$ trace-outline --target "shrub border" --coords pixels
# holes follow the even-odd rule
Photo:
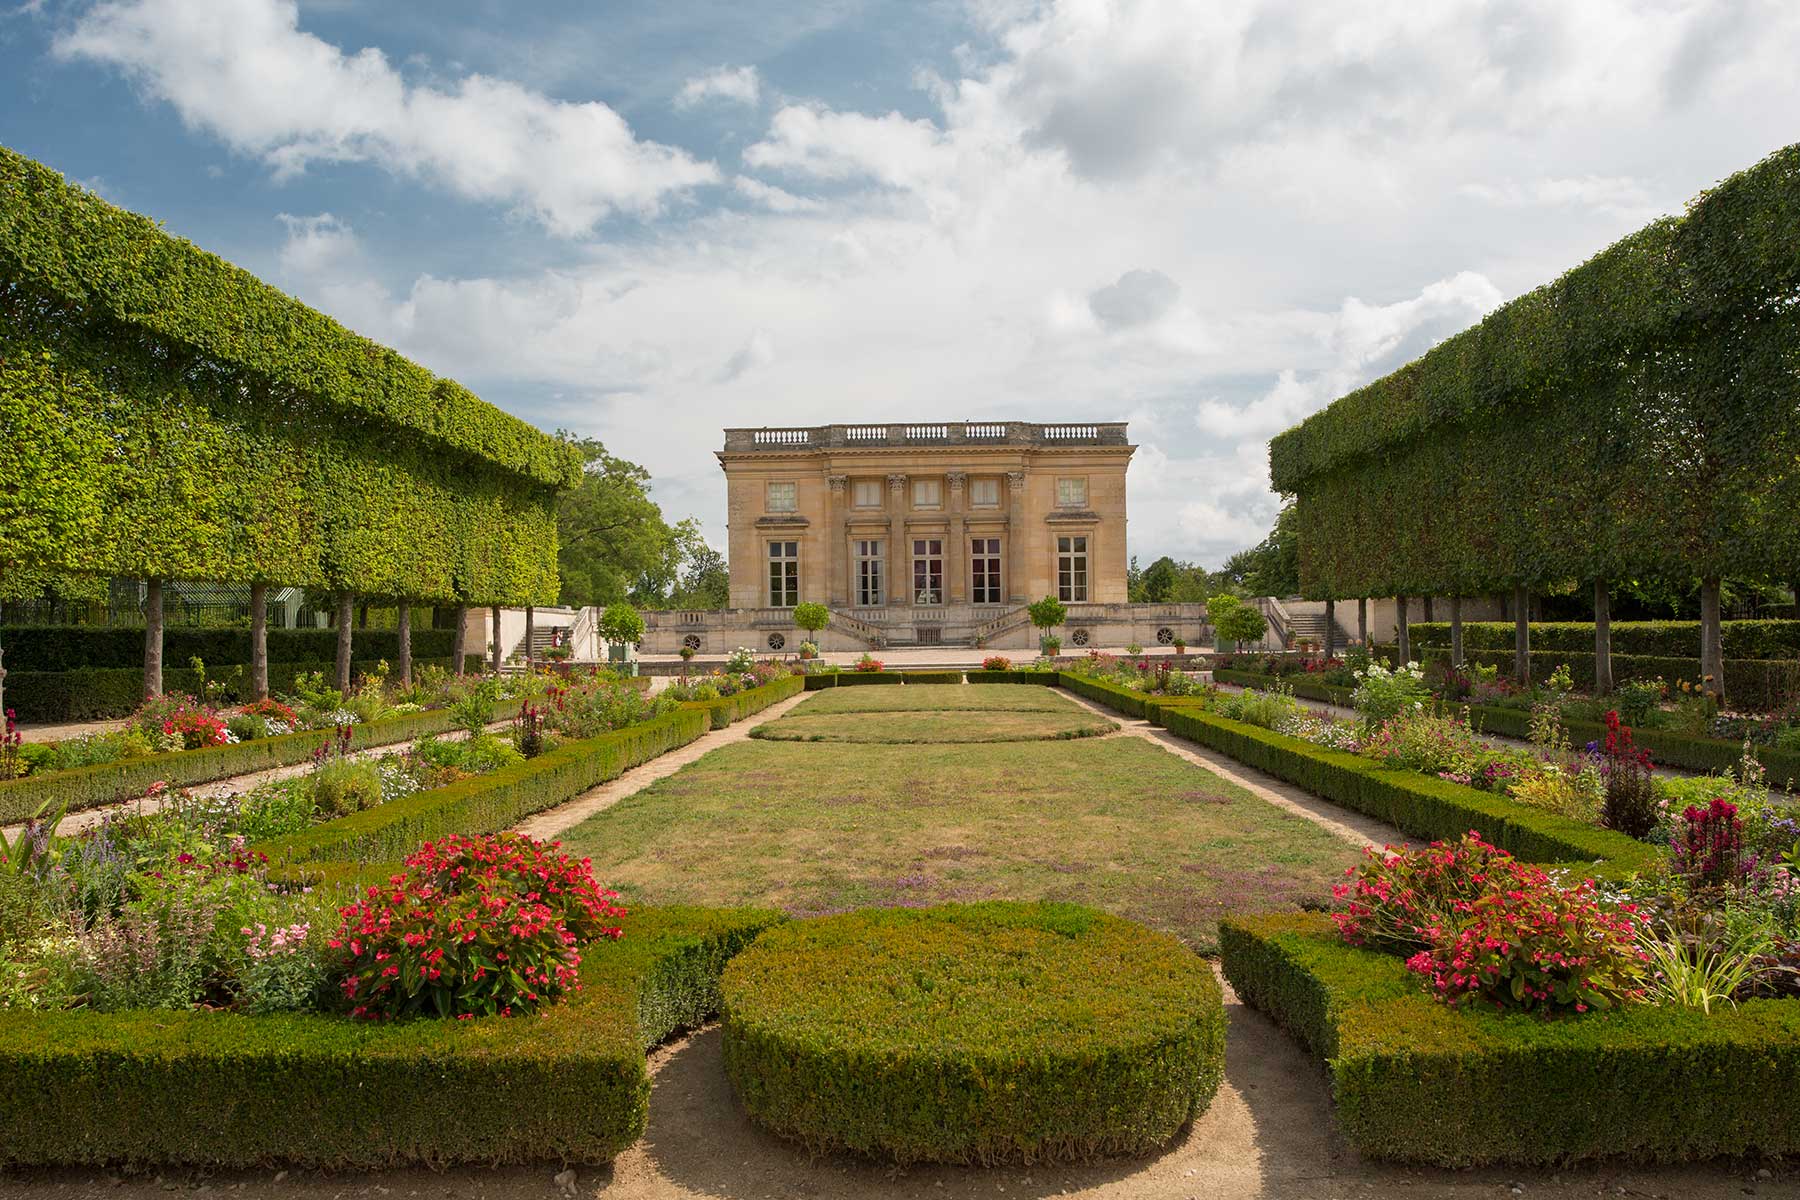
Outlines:
[[[192,1165],[246,1167],[275,1162],[331,1168],[383,1168],[402,1164],[607,1162],[638,1139],[646,1129],[650,1088],[644,1052],[677,1030],[697,1025],[718,1009],[720,976],[728,960],[784,915],[763,909],[646,909],[625,917],[623,940],[593,945],[583,957],[583,991],[539,1017],[365,1023],[321,1015],[247,1016],[205,1011],[93,1013],[0,1012],[0,1129],[0,1165]]]
[[[1640,1006],[1550,1022],[1531,1015],[1452,1010],[1426,995],[1398,958],[1343,945],[1325,914],[1286,914],[1224,917],[1219,924],[1223,970],[1238,996],[1280,1024],[1322,1063],[1329,1075],[1339,1128],[1364,1157],[1458,1167],[1484,1164],[1557,1165],[1577,1159],[1622,1158],[1668,1162],[1716,1157],[1800,1152],[1800,1109],[1768,1100],[1787,1093],[1800,1070],[1800,1002],[1758,999],[1709,1015],[1686,1009]]]
[[[969,684],[1032,684],[1056,686],[1058,682],[1058,672],[1051,670],[1011,669],[1003,670],[970,669],[964,672],[964,677]]]
[[[133,799],[159,781],[177,788],[302,763],[335,737],[335,729],[317,729],[241,742],[233,745],[202,748],[39,774],[0,783],[0,824],[28,819],[45,802],[53,812],[66,802],[69,813]],[[450,712],[439,708],[351,726],[353,751],[405,742],[453,728]],[[496,721],[516,716],[522,701],[509,699],[495,705]]]

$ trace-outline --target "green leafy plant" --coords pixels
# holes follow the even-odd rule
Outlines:
[[[1047,595],[1039,600],[1031,603],[1027,608],[1027,615],[1033,626],[1040,631],[1040,644],[1046,646],[1046,652],[1054,655],[1054,651],[1047,648],[1047,643],[1051,640],[1050,631],[1064,623],[1067,618],[1067,609],[1063,602],[1053,596]],[[1059,640],[1056,648],[1060,648]]]
[[[600,636],[612,646],[635,644],[642,640],[646,627],[643,617],[631,604],[620,601],[608,606],[598,619],[597,630]]]

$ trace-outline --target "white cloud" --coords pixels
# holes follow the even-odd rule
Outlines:
[[[349,53],[299,29],[295,0],[113,0],[90,9],[54,45],[59,56],[105,62],[121,68],[151,95],[171,104],[189,126],[213,134],[241,152],[259,155],[282,177],[299,174],[317,162],[358,161],[431,180],[468,199],[516,206],[559,236],[580,235],[613,212],[653,216],[671,196],[718,179],[717,168],[677,148],[637,139],[620,115],[602,102],[564,103],[509,81],[471,73],[442,88],[409,83],[377,48]]]
[[[816,200],[796,195],[785,190],[752,177],[738,176],[732,179],[734,189],[751,201],[773,212],[786,213],[819,211],[822,207]]]
[[[756,66],[728,67],[722,66],[706,74],[688,79],[677,94],[674,102],[677,109],[688,109],[711,100],[754,107],[760,102],[761,82]]]
[[[367,252],[321,263],[304,293],[503,403],[515,398],[543,421],[595,433],[640,462],[721,540],[724,493],[710,451],[719,426],[992,417],[1042,421],[1128,418],[1142,447],[1131,472],[1132,552],[1217,562],[1265,534],[1279,501],[1268,489],[1266,441],[1274,433],[1393,367],[1794,137],[1800,7],[1774,0],[1637,0],[1452,2],[1404,11],[1372,0],[1322,6],[1293,0],[991,0],[974,9],[987,35],[958,57],[958,78],[921,75],[925,109],[859,112],[814,101],[783,105],[757,124],[732,187],[743,203],[686,211],[628,243],[595,244],[553,269],[449,279],[423,276],[388,293],[367,279]]]

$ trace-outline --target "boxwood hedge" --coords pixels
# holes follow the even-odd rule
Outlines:
[[[1526,861],[1585,863],[1590,873],[1618,876],[1644,867],[1655,853],[1652,848],[1627,836],[1522,805],[1503,796],[1410,771],[1388,770],[1360,755],[1333,750],[1211,713],[1196,703],[1155,698],[1065,675],[1065,681],[1086,685],[1093,697],[1127,712],[1131,702],[1168,730],[1288,781],[1333,802],[1390,823],[1410,835],[1428,839],[1455,838],[1471,830]]]
[[[805,675],[805,690],[814,690],[842,686],[877,685],[900,685],[905,682],[900,672],[881,671],[877,672],[840,671],[828,673]]]
[[[135,668],[88,668],[48,672],[7,671],[5,700],[23,722],[75,722],[112,719],[129,715],[143,702],[144,674],[141,664]],[[291,692],[296,675],[322,671],[328,679],[335,676],[334,660],[326,658],[310,662],[270,662],[269,683],[274,693]],[[164,691],[196,694],[200,690],[198,673],[186,667],[164,667]],[[208,663],[208,678],[231,682],[234,666],[221,668]],[[351,666],[357,676],[377,667],[382,659],[357,659]],[[432,665],[448,669],[453,665],[451,657],[415,659],[415,667]],[[236,699],[248,699],[248,667],[232,693]]]
[[[591,944],[584,953],[581,991],[538,1017],[363,1023],[326,1015],[244,1016],[213,1011],[0,1013],[0,1129],[0,1166],[103,1165],[246,1167],[273,1162],[332,1168],[554,1161],[606,1163],[644,1133],[650,1088],[644,1051],[678,1029],[698,1024],[718,1008],[718,980],[726,961],[782,916],[763,910],[648,909],[626,916],[622,940]]]
[[[1209,1104],[1223,1075],[1225,1026],[1220,990],[1207,964],[1171,937],[1078,905],[993,903],[919,910],[867,910],[772,928],[727,968],[722,983],[726,1072],[753,1121],[814,1151],[848,1150],[895,1160],[970,1163],[1081,1161],[1105,1155],[1143,1153],[1163,1145]]]
[[[1532,1015],[1451,1009],[1428,996],[1398,958],[1345,946],[1324,914],[1229,916],[1219,923],[1223,970],[1239,997],[1275,1020],[1321,1060],[1330,1077],[1340,1130],[1364,1157],[1457,1167],[1480,1164],[1550,1165],[1597,1157],[1663,1161],[1800,1152],[1800,1108],[1771,1098],[1789,1095],[1800,1072],[1800,1002],[1758,999],[1707,1014],[1691,1009],[1641,1005],[1551,1022]]]
[[[177,788],[305,762],[334,736],[333,729],[307,731],[220,746],[43,773],[0,783],[0,823],[26,819],[42,805],[72,812],[133,799],[159,780]],[[449,711],[437,709],[351,726],[353,750],[407,742],[452,728]],[[496,720],[510,719],[520,709],[518,700],[497,703]]]
[[[701,709],[707,713],[711,729],[722,729],[737,720],[760,711],[774,703],[800,693],[803,689],[802,677],[789,675],[779,678],[768,684],[709,701],[690,701],[685,707]]]
[[[1725,692],[1732,707],[1766,712],[1800,696],[1800,660],[1724,659]],[[1701,670],[1699,658],[1671,658],[1616,654],[1611,656],[1615,682],[1660,678],[1672,683],[1681,679],[1700,680]],[[1593,687],[1595,658],[1591,650],[1585,653],[1533,649],[1530,653],[1532,679],[1544,679],[1559,666],[1566,665],[1577,687]],[[1499,668],[1503,677],[1511,672],[1515,660],[1512,651],[1465,650],[1466,661]],[[1449,661],[1449,649],[1427,646],[1413,655],[1419,662]],[[1393,647],[1381,647],[1392,658]]]
[[[959,684],[963,683],[964,673],[960,670],[903,670],[898,673],[906,683],[917,684]]]
[[[1697,658],[1701,637],[1699,621],[1615,621],[1610,623],[1611,648],[1615,654],[1682,659]],[[1800,658],[1800,619],[1722,620],[1722,650],[1726,658],[1767,660]],[[1592,622],[1533,622],[1529,626],[1532,649],[1560,653],[1593,653],[1596,628]],[[1463,628],[1464,650],[1499,651],[1512,655],[1516,628],[1512,621],[1499,622],[1465,622]],[[1413,646],[1448,648],[1451,640],[1448,622],[1410,622],[1409,632]]]
[[[1058,680],[1057,672],[1049,670],[1012,669],[1002,670],[971,669],[963,673],[968,683],[1002,683],[1056,685]]]

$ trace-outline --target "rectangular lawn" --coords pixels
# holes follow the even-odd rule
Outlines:
[[[1291,906],[1302,898],[1321,898],[1357,855],[1356,848],[1141,739],[1116,737],[1090,740],[901,746],[754,741],[722,748],[572,829],[563,838],[570,850],[592,858],[596,877],[638,904],[774,905],[802,915],[873,905],[916,905],[985,899],[1051,899],[1089,903],[1168,931],[1209,952],[1216,946],[1216,921],[1222,912]]]
[[[794,711],[812,714],[858,712],[921,711],[1018,711],[1059,712],[1082,711],[1055,688],[1035,685],[1005,684],[907,684],[903,686],[829,688],[815,692]]]

